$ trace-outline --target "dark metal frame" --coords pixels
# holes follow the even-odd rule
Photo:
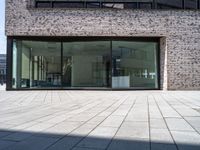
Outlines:
[[[141,9],[140,7],[140,3],[151,3],[152,7],[151,9],[155,9],[159,8],[156,6],[160,4],[159,3],[157,0],[152,0],[152,2],[131,2],[115,1],[89,1],[85,0],[84,2],[83,0],[77,1],[70,0],[68,1],[56,1],[53,0],[49,1],[46,2],[49,2],[50,6],[49,8],[55,8],[53,7],[54,3],[61,3],[59,2],[66,3],[82,3],[83,5],[84,6],[80,8],[87,8],[87,3],[99,3],[100,5],[99,9],[100,8],[104,8],[102,6],[102,4],[107,3],[132,3],[137,4],[137,9]],[[180,0],[182,4],[181,8],[177,8],[169,5],[168,6],[173,8],[171,9],[186,9],[185,5],[185,1],[188,1],[186,0]],[[36,9],[39,2],[41,3],[45,2],[45,0],[44,1],[40,1],[36,2],[38,1],[36,0],[34,2],[34,6]],[[195,9],[200,9],[200,0],[197,0],[196,2],[197,8]],[[167,7],[167,4],[163,4],[166,5]],[[62,8],[64,8],[63,6]]]
[[[160,45],[160,41],[159,41],[161,37],[101,37],[97,36],[89,37],[77,37],[73,36],[67,37],[58,37],[60,36],[54,37],[49,37],[45,36],[41,37],[35,36],[12,36],[7,37],[7,83],[6,90],[63,90],[112,90],[160,90]],[[112,78],[109,79],[111,80],[108,87],[103,88],[101,87],[97,88],[87,87],[80,87],[76,88],[74,87],[66,88],[68,87],[63,87],[63,82],[61,83],[61,87],[55,88],[56,87],[42,88],[36,88],[38,89],[32,88],[12,88],[12,77],[13,49],[13,42],[14,38],[16,40],[36,41],[42,41],[57,42],[61,42],[61,81],[63,81],[63,74],[62,70],[63,66],[63,42],[69,42],[88,41],[111,41],[110,48],[110,63],[111,71],[110,75],[112,76],[112,41],[131,41],[150,42],[156,42],[158,43],[157,52],[157,64],[158,84],[158,88],[141,88],[137,87],[125,88],[112,88]]]

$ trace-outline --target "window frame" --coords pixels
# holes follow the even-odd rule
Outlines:
[[[8,66],[7,75],[7,85],[6,89],[9,90],[56,90],[56,89],[61,90],[72,90],[70,89],[79,90],[85,90],[89,89],[98,90],[160,90],[161,87],[160,82],[161,84],[160,75],[160,38],[162,37],[109,37],[111,36],[103,37],[98,37],[100,36],[92,37],[53,37],[29,36],[11,36],[7,37],[7,62]],[[157,61],[157,80],[158,88],[146,88],[144,87],[140,88],[136,87],[124,88],[118,88],[116,89],[111,87],[107,88],[92,88],[88,87],[76,88],[67,88],[62,86],[58,88],[50,87],[52,88],[14,88],[12,87],[13,77],[12,71],[13,67],[13,44],[15,40],[37,41],[54,42],[61,42],[61,62],[63,61],[63,43],[66,42],[71,42],[88,41],[120,41],[147,42],[157,42],[157,57],[156,55]],[[111,61],[112,59],[112,42],[111,42],[110,47]],[[63,67],[63,63],[61,63],[61,69]],[[63,78],[60,79],[63,81]],[[111,84],[112,86],[112,81]]]

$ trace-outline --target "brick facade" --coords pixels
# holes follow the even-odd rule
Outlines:
[[[30,7],[30,0],[6,0],[6,35],[9,36],[113,36],[138,37],[136,36],[145,37],[161,37],[160,42],[160,72],[161,86],[163,89],[176,90],[200,90],[200,10],[124,10],[102,9],[40,9],[42,8],[35,9]]]

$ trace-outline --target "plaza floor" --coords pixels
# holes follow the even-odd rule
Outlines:
[[[0,91],[0,150],[200,150],[200,91],[63,91],[11,91],[7,92],[2,89]]]

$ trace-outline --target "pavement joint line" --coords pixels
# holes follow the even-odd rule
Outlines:
[[[178,93],[178,95],[189,102],[190,102],[188,99],[188,98],[191,99],[196,100],[194,101],[198,100],[198,101],[200,100],[195,98],[197,97],[192,96],[192,97],[187,95],[187,96],[182,97],[184,96],[179,94],[181,93]],[[196,106],[200,107],[200,103],[199,105]],[[187,98],[185,97],[189,97]],[[195,103],[195,105],[196,105],[196,104]]]
[[[189,102],[188,100],[189,99],[187,99],[181,95],[180,97],[183,97],[181,98],[185,100],[183,101],[186,101],[190,103],[191,104],[190,100]],[[173,97],[177,100],[179,99],[173,94]],[[194,104],[195,106],[200,108],[200,105]],[[191,107],[191,106],[187,106],[196,111],[197,111],[197,110]],[[190,104],[185,104],[185,103],[179,100],[181,102],[185,105],[186,105],[186,106]],[[192,99],[194,99],[193,97]]]
[[[150,150],[152,149],[151,133],[151,129],[150,122],[150,114],[149,103],[149,99],[147,95],[147,102],[148,116],[148,122],[149,132],[149,136]]]
[[[191,101],[188,100],[188,98],[186,98],[186,96],[184,97],[183,95],[178,94],[179,97],[181,97],[183,99],[188,102],[191,103]],[[200,107],[200,105],[195,104],[197,107]],[[194,97],[189,97],[189,98],[191,98],[191,99],[195,99]],[[178,98],[175,95],[174,98]],[[200,99],[196,99],[195,101]],[[173,94],[174,95],[174,94]],[[188,96],[187,96],[188,97]]]
[[[57,143],[61,140],[66,137],[71,133],[85,124],[100,114],[108,109],[115,104],[120,101],[120,99],[117,101],[115,101],[110,105],[100,112],[96,114],[96,115],[85,122],[70,132],[68,133],[64,136],[53,143],[43,150],[48,150],[49,148]],[[76,145],[78,145],[82,140],[90,134],[95,128],[96,129],[97,126],[103,122],[104,120],[110,116],[110,115],[103,120],[103,121],[96,125],[96,128],[95,126],[94,129],[93,128],[88,134],[87,133],[85,137],[81,138],[82,139],[78,142],[77,143],[77,144],[76,143],[72,148],[72,150],[75,146],[76,148]]]
[[[121,127],[122,125],[125,121],[125,120],[127,117],[129,113],[133,108],[133,107],[135,104],[138,97],[139,96],[136,96],[133,101],[130,108],[129,109],[124,118],[122,122],[118,128],[116,132],[109,143],[105,149],[106,150],[107,150],[113,141],[114,138]],[[129,96],[129,98],[130,98],[130,97]]]
[[[157,102],[157,100],[153,94],[153,97],[158,108],[162,116],[166,126],[171,137],[177,150],[179,150],[177,143],[175,141],[174,137],[173,137],[171,132],[168,126],[165,118],[164,117],[160,107]],[[161,96],[160,98],[162,98]]]
[[[114,148],[111,146],[119,146],[117,145],[113,145],[118,138],[117,131],[119,134],[120,124],[123,126],[125,116],[133,103],[133,99],[137,96],[139,96],[141,101],[137,100],[133,110],[129,113],[130,117],[129,122],[125,122],[126,125],[131,127],[133,121],[145,122],[145,131],[141,131],[142,135],[139,133],[139,139],[144,133],[146,135],[147,143],[146,148],[150,150],[148,145],[150,141],[150,148],[153,150],[155,145],[158,148],[166,145],[165,143],[170,144],[175,149],[179,149],[183,148],[178,144],[183,144],[192,148],[194,146],[193,137],[199,146],[200,137],[199,134],[196,130],[200,132],[199,123],[200,119],[199,112],[195,109],[200,109],[198,105],[200,102],[200,92],[173,92],[169,91],[163,92],[158,91],[152,92],[132,92],[127,91],[119,92],[115,92],[111,91],[107,92],[101,92],[67,91],[49,92],[49,94],[46,102],[43,102],[44,96],[49,91],[36,91],[22,92],[18,91],[4,92],[0,91],[1,98],[0,99],[0,105],[3,107],[0,110],[0,126],[1,142],[9,146],[8,148],[14,148],[19,145],[24,147],[26,142],[31,143],[43,137],[45,142],[50,138],[49,144],[43,144],[45,148],[63,136],[66,136],[66,140],[73,140],[69,144],[77,149],[81,148],[97,150],[97,146],[92,146],[85,144],[90,142],[90,137],[99,137],[104,136],[104,128],[110,133],[104,137],[109,139],[103,146],[99,145],[100,148],[108,147],[107,149]],[[49,148],[51,149],[66,145],[64,142],[65,138]],[[129,128],[124,127],[124,136],[129,135]],[[58,124],[53,133],[47,129],[55,125]],[[149,119],[160,119],[160,122],[150,122]],[[95,116],[106,108],[109,108],[104,112],[96,117]],[[154,135],[155,137],[155,142],[161,140],[161,146],[156,142],[154,146]],[[122,146],[121,144],[127,144],[131,146],[131,143],[118,143]],[[57,136],[56,131],[59,131],[60,136]],[[30,133],[35,133],[31,139]],[[11,134],[14,134],[6,139],[5,137]],[[41,150],[39,145],[35,144],[36,147]],[[52,102],[50,102],[50,95],[52,95]],[[68,92],[71,94],[71,97],[67,96]],[[164,132],[158,132],[162,129],[164,128]],[[150,125],[150,131],[146,128]],[[16,135],[14,131],[20,132]],[[115,102],[112,108],[110,105]],[[27,96],[23,95],[23,92],[27,94]],[[11,97],[7,100],[1,100],[7,98]],[[134,120],[134,116],[139,119]],[[50,118],[49,124],[46,122]],[[77,122],[74,127],[73,122]],[[95,117],[91,122],[89,120]],[[128,100],[130,96],[132,100]],[[153,129],[157,129],[155,133]],[[185,138],[189,140],[185,142]],[[17,143],[22,142],[23,145]],[[85,107],[86,102],[88,107]],[[77,145],[78,142],[82,144]],[[128,96],[127,99],[123,100]],[[17,145],[12,145],[13,143]],[[3,145],[1,145],[0,150]]]
[[[29,104],[33,103],[36,99],[38,95],[41,96],[43,92],[41,91],[39,91],[37,95],[34,97],[32,97],[34,98],[30,100],[32,101],[29,101]],[[47,92],[45,91],[44,95],[43,93],[45,99]],[[44,103],[44,100],[43,101]]]
[[[178,98],[173,95],[169,95],[178,101],[180,103],[190,108],[190,109],[194,109],[192,107],[187,104],[186,104],[178,99]],[[186,98],[185,100],[187,101]],[[168,96],[168,95],[167,94],[167,96]]]
[[[126,99],[130,96],[126,96],[126,97],[120,104],[117,108],[113,110],[112,113],[110,113],[106,118],[105,116],[105,120],[104,118],[98,125],[97,123],[97,126],[93,129],[84,137],[71,148],[70,150],[74,150],[72,149],[74,148],[87,137],[90,133],[96,129],[96,127],[97,127],[104,121],[109,117],[112,116],[110,115],[114,113],[113,112],[115,112],[121,105],[125,100],[126,102]],[[108,109],[115,104],[120,101],[120,100],[116,102],[113,102],[115,103],[108,108]]]
[[[198,133],[200,136],[200,132],[193,127],[180,113],[170,104],[168,102],[165,98],[165,97],[162,96],[163,100],[175,111],[181,116],[184,121],[186,121],[191,128],[195,130],[193,131],[197,131],[195,132]]]
[[[28,95],[19,102],[19,104],[23,104],[21,103],[24,102],[25,99],[32,95],[32,94],[37,95],[37,91],[36,93],[31,93],[31,91],[29,95]]]
[[[25,122],[26,123],[33,121],[35,121],[44,117],[46,117],[51,115],[53,114],[48,114],[50,115],[47,115],[40,117],[36,119]],[[82,109],[81,108],[91,104],[94,102],[88,102],[87,105],[81,107],[78,109]],[[61,112],[59,113],[63,112],[59,110],[56,112]],[[55,118],[55,116],[54,116],[50,119]],[[77,109],[75,108],[73,111],[75,111]],[[52,106],[50,104],[47,105]],[[41,107],[43,107],[42,105]],[[49,109],[48,107],[47,109]],[[70,112],[72,112],[71,110]],[[56,113],[55,111],[54,113]],[[13,120],[12,118],[11,120]],[[22,124],[24,124],[23,122]],[[8,121],[9,121],[9,120],[8,119]]]
[[[26,122],[24,123],[28,123],[36,120],[33,120],[29,121]],[[37,123],[28,127],[27,128],[31,127],[37,124]],[[52,115],[50,114],[51,115],[46,115],[45,117]],[[19,125],[18,126],[25,124],[23,123]],[[44,117],[45,116],[38,118],[39,119]],[[54,126],[60,123],[60,122],[54,125]],[[40,122],[38,123],[43,123],[44,122]],[[91,104],[90,102],[88,105]],[[23,130],[26,129],[25,127]],[[69,119],[71,117],[70,115]],[[51,117],[54,118],[56,117]],[[74,110],[76,110],[75,108]],[[53,127],[52,125],[51,127]],[[12,132],[11,134],[13,134]],[[59,112],[60,112],[60,111],[59,110]],[[71,112],[71,111],[70,110],[70,112]],[[7,136],[8,136],[8,135],[7,134]]]

